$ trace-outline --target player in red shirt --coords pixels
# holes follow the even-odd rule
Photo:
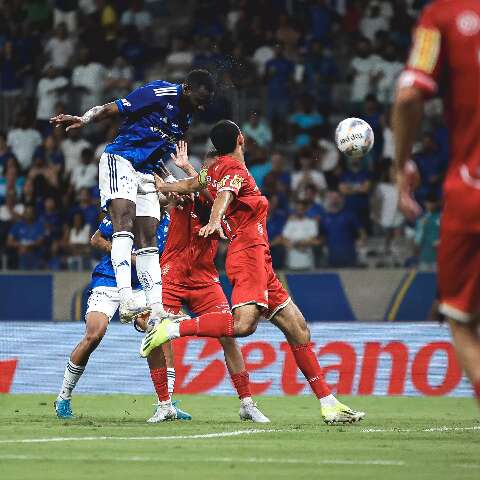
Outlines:
[[[268,201],[260,192],[253,178],[246,168],[243,155],[244,138],[237,125],[230,121],[225,120],[216,124],[211,131],[210,138],[219,155],[215,162],[197,176],[171,184],[157,183],[158,190],[164,192],[189,193],[207,188],[214,200],[208,224],[199,230],[199,235],[206,238],[212,235],[227,235],[229,242],[226,263],[226,272],[233,286],[232,299],[233,315],[228,312],[207,313],[196,318],[178,323],[164,321],[158,324],[143,339],[140,354],[145,357],[154,348],[169,340],[182,336],[237,337],[248,336],[255,332],[259,320],[262,314],[284,333],[299,368],[303,373],[320,402],[323,419],[328,423],[349,423],[361,420],[365,414],[353,410],[339,402],[332,394],[324,379],[320,365],[310,343],[310,332],[303,316],[281,284],[273,271],[266,229],[266,220],[268,209]]]
[[[214,262],[217,251],[218,240],[210,237],[205,239],[197,234],[208,221],[212,204],[207,193],[195,194],[191,200],[185,200],[170,210],[170,221],[168,237],[161,259],[163,291],[163,304],[169,313],[179,314],[182,305],[199,315],[215,312],[230,314],[230,307],[219,281],[219,276]],[[242,354],[234,337],[218,338],[224,351],[226,364],[233,384],[241,402],[239,414],[242,420],[251,420],[258,423],[268,423],[269,419],[260,411],[252,399],[248,375]],[[188,160],[186,142],[180,142],[177,148],[177,154],[174,160],[177,165],[189,174],[198,174]],[[216,152],[212,151],[207,154],[204,167],[215,161]]]
[[[413,196],[415,173],[405,168],[411,153],[413,143],[420,128],[424,101],[440,91],[443,98],[450,135],[451,157],[444,184],[444,207],[441,223],[440,241],[438,253],[438,276],[440,311],[448,318],[458,358],[471,381],[477,398],[480,402],[480,339],[478,322],[480,310],[480,70],[479,62],[480,42],[480,2],[476,0],[436,0],[424,9],[414,33],[413,45],[407,65],[399,80],[393,115],[393,121],[396,151],[395,157],[400,195],[400,207],[409,219],[415,219],[421,211]]]

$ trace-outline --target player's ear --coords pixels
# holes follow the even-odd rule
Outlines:
[[[183,84],[183,93],[187,96],[189,96],[191,93],[192,89],[191,85],[187,84]]]
[[[244,145],[245,141],[244,137],[242,133],[239,133],[238,137],[237,138],[237,145],[241,145],[240,146]]]

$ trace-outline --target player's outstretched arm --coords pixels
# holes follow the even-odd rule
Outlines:
[[[421,208],[415,200],[413,196],[413,188],[414,182],[405,167],[411,155],[412,147],[419,129],[422,117],[424,100],[422,92],[417,88],[413,86],[405,86],[398,89],[393,109],[392,120],[395,142],[395,163],[399,193],[399,206],[402,212],[409,220],[413,220],[421,214]]]
[[[108,118],[112,118],[119,114],[118,105],[114,102],[99,106],[96,106],[85,112],[83,116],[76,116],[65,114],[60,114],[50,119],[50,122],[56,126],[66,126],[66,131],[73,129],[80,128],[85,125],[94,122],[98,122]]]
[[[171,193],[187,194],[197,192],[205,188],[201,185],[197,176],[184,179],[173,182],[166,182],[157,175],[155,175],[155,183],[157,191],[164,194]]]
[[[221,223],[221,221],[225,214],[230,204],[234,198],[234,194],[228,190],[224,190],[219,192],[212,206],[209,223],[200,229],[199,236],[203,237],[207,237],[213,234],[218,234],[221,238],[226,239]]]

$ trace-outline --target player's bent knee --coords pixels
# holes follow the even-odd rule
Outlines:
[[[85,343],[90,347],[88,348],[94,349],[99,345],[103,338],[105,333],[103,330],[96,330],[98,331],[88,332],[86,333],[84,339]]]
[[[235,322],[234,324],[235,336],[240,337],[244,337],[252,335],[256,331],[258,323],[257,319],[252,321],[250,319],[249,321],[245,321]]]

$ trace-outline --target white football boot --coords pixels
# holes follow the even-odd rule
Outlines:
[[[250,400],[245,402],[242,401],[239,412],[240,419],[245,421],[249,420],[258,423],[270,423],[269,418],[264,415],[258,408],[256,403]]]
[[[176,419],[177,415],[175,408],[170,400],[168,401],[158,402],[155,412],[153,416],[147,420],[147,423],[157,423],[165,421],[174,420]]]

